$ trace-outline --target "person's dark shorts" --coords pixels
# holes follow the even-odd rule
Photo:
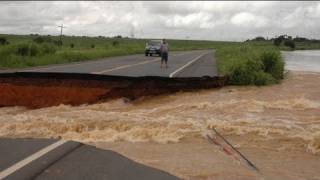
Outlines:
[[[163,52],[162,54],[161,52],[161,61],[163,61],[167,62],[168,60],[168,53],[167,52]]]

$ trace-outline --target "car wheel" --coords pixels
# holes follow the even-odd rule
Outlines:
[[[148,56],[148,53],[145,53],[145,56]]]

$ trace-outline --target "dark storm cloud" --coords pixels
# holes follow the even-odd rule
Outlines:
[[[180,38],[222,40],[243,40],[260,35],[271,37],[281,34],[299,35],[309,37],[320,38],[320,2],[278,2],[274,1],[258,2],[253,1],[247,2],[216,2],[218,1],[193,2],[109,2],[37,2],[0,2],[0,33],[9,33],[28,34],[32,33],[49,34],[59,34],[57,26],[62,23],[67,26],[64,32],[69,35],[86,35],[95,36],[99,35],[110,36],[120,34],[126,36],[134,33],[136,37],[159,38]]]

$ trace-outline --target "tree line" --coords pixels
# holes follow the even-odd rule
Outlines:
[[[298,36],[294,37],[284,34],[286,35],[282,35],[272,38],[269,39],[262,36],[258,36],[252,39],[245,40],[247,41],[245,42],[256,41],[272,41],[275,46],[279,46],[283,44],[283,45],[292,48],[290,49],[295,49],[296,45],[294,44],[297,42],[316,43],[320,43],[320,40],[314,39],[309,39],[304,37],[300,37]]]

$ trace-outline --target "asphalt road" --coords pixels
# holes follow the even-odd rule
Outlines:
[[[92,146],[82,144],[77,142],[58,140],[51,140],[39,139],[35,140],[29,139],[8,139],[0,138],[0,168],[0,179],[11,180],[54,180],[58,179],[65,180],[135,180],[177,180],[180,179],[163,171],[140,164],[129,159],[115,152],[107,150],[102,150]]]
[[[56,65],[52,65],[44,67],[38,67],[26,69],[16,70],[22,72],[57,72],[80,73],[88,73],[112,75],[127,76],[131,76],[135,77],[140,76],[151,76],[174,77],[191,77],[212,76],[216,76],[217,74],[216,64],[213,50],[201,50],[195,51],[173,52],[169,54],[168,68],[160,68],[160,57],[152,56],[154,57],[147,56],[147,57],[142,54],[117,57],[106,58],[94,61],[90,61],[77,63],[64,64]],[[3,72],[11,72],[15,70],[10,70],[8,71],[0,71]]]

